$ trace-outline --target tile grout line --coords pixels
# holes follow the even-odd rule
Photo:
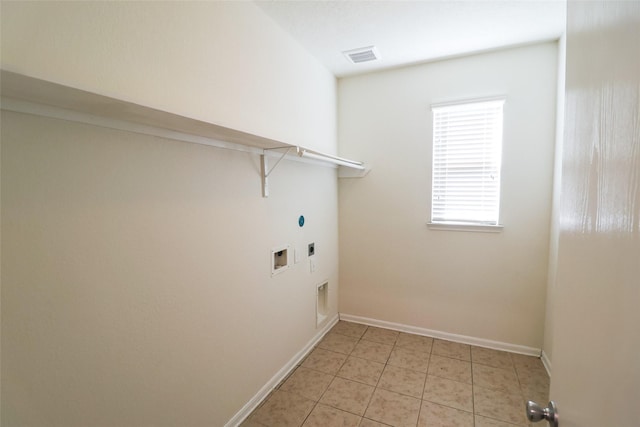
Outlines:
[[[518,381],[518,389],[520,393],[520,398],[523,399],[524,397],[523,391],[521,385],[515,364],[515,363],[511,354],[507,352],[510,360],[512,369],[516,376],[516,380]],[[512,424],[511,421],[506,421],[495,416],[482,415],[483,417],[501,422],[510,425],[517,426],[517,424]],[[508,390],[502,389],[488,389],[508,394],[512,394],[512,392]],[[482,363],[477,363],[483,366],[487,366],[496,369],[501,369],[506,370],[508,369],[498,368],[494,366]],[[475,425],[475,413],[474,415],[474,427]]]
[[[352,357],[364,360],[371,361],[371,360],[351,355],[357,346],[361,341],[370,341],[368,340],[364,340],[364,336],[368,330],[369,330],[370,326],[366,325],[366,327],[358,339],[354,347],[348,355],[347,358]],[[377,383],[378,385],[382,372],[375,386],[373,386],[373,391],[364,409],[363,414],[359,417],[361,418],[360,425],[365,417],[366,412],[369,406],[377,388]],[[351,379],[347,379],[347,380],[356,382],[361,384],[370,385],[368,384],[359,382]],[[342,364],[346,363],[346,361]],[[386,362],[385,365],[386,368]],[[384,373],[384,367],[383,370]]]
[[[302,421],[299,427],[302,427],[313,411],[317,406],[324,395],[331,385],[335,379],[337,375],[333,375],[333,377],[331,381],[327,387],[328,388],[324,390],[320,396],[317,401],[314,401],[314,404],[311,410],[307,415]],[[300,365],[298,365],[294,371],[298,369],[315,349],[319,347],[317,346],[312,349],[312,350],[303,361],[301,361]],[[322,372],[317,370],[316,370],[316,372]],[[338,335],[343,335],[344,337],[343,333]],[[331,351],[326,349],[325,349],[327,351]],[[344,361],[341,366],[344,364]],[[338,368],[338,372],[339,370],[340,368]],[[348,354],[347,357],[348,359]]]
[[[300,425],[300,427],[302,427],[309,417],[313,411],[318,405],[320,401],[336,378],[341,378],[337,376],[337,374],[342,367],[346,362],[353,351],[353,348],[346,356],[345,360],[340,366],[337,370],[333,377],[331,381],[327,387],[322,393],[318,399],[319,400],[315,401],[314,405],[309,413],[305,418]],[[316,345],[303,361],[301,361],[300,365],[297,366],[296,369],[302,365],[307,358],[318,346]],[[335,408],[332,406],[328,405],[329,407],[343,411],[348,413],[352,413],[351,412],[342,410],[343,409]],[[337,334],[344,336],[350,337],[349,335],[345,335],[338,332],[334,332]],[[332,351],[327,349],[322,349],[326,351]],[[359,338],[356,344],[357,346],[357,343],[361,340]],[[334,352],[335,353],[341,354],[342,353]],[[316,369],[316,372],[323,372],[321,371],[317,371]],[[354,338],[356,337],[351,337]],[[355,350],[355,345],[354,347]],[[353,414],[356,415],[358,414]]]
[[[426,380],[427,382],[429,368],[432,360],[432,352],[434,339],[432,337],[431,345],[428,352],[429,356],[428,362],[427,365],[427,371],[425,374],[425,379],[423,383],[422,392],[420,400],[420,404],[418,413],[418,417],[416,425],[416,427],[420,420],[421,413],[425,399],[424,401],[424,396],[426,385]]]
[[[301,427],[302,427],[311,414],[319,404],[321,402],[320,401],[332,384],[336,377],[336,375],[333,375],[333,377],[331,381],[327,387],[322,393],[314,405],[309,413],[302,422]],[[315,371],[318,372],[322,372],[320,371]],[[301,363],[300,367],[302,365]],[[339,367],[338,370],[340,369]]]
[[[373,391],[370,397],[364,412],[363,417],[364,419],[364,414],[366,414],[367,410],[368,410],[372,400],[373,400],[373,397],[378,389],[378,385],[386,368],[391,352],[393,352],[393,347],[389,355],[386,359],[382,371],[379,376]],[[367,328],[363,334],[363,338],[365,334],[367,330],[369,330],[370,326],[367,326]],[[378,420],[374,420],[374,421],[379,422]],[[394,348],[395,346],[395,341],[394,343]]]
[[[368,329],[369,328],[367,325],[366,327],[360,336],[351,350],[347,355],[347,357],[341,366],[341,367],[336,373],[336,378],[339,371],[344,365],[352,354],[355,349]],[[361,424],[364,417],[364,413],[366,413],[366,406],[365,409],[360,417],[360,420],[359,424]],[[355,357],[357,356],[352,356]],[[349,380],[352,381],[354,380]]]
[[[406,348],[412,348],[408,342],[406,346],[399,345],[401,335],[403,331],[396,331],[395,338],[393,344],[386,342],[374,341],[370,339],[366,339],[365,336],[369,330],[374,331],[370,325],[365,325],[364,330],[356,337],[352,331],[346,329],[351,335],[346,334],[344,330],[333,332],[338,335],[351,338],[352,347],[347,353],[319,347],[320,343],[316,344],[312,349],[278,385],[271,391],[270,396],[263,400],[247,419],[254,415],[256,411],[266,404],[273,396],[274,392],[281,391],[282,385],[288,381],[291,377],[307,360],[312,352],[318,349],[331,353],[344,355],[344,359],[337,367],[335,373],[331,374],[312,368],[304,368],[322,373],[331,377],[327,387],[320,394],[317,400],[313,400],[313,404],[309,412],[301,422],[300,427],[309,420],[310,415],[317,409],[321,401],[337,378],[371,386],[373,384],[363,383],[347,378],[339,377],[338,373],[344,366],[350,358],[362,359],[371,362],[376,362],[382,364],[382,369],[378,377],[373,386],[373,390],[364,408],[362,415],[357,414],[331,405],[325,405],[329,408],[342,411],[357,416],[360,420],[360,425],[365,419],[373,420],[364,416],[370,408],[375,393],[382,390],[396,393],[400,395],[415,398],[414,395],[381,388],[381,383],[382,377],[388,367],[396,367],[389,362],[394,351]],[[477,409],[475,402],[475,392],[476,388],[484,388],[478,386],[474,380],[475,365],[478,364],[478,367],[486,367],[503,371],[508,369],[503,368],[504,362],[501,358],[495,359],[491,356],[488,358],[481,354],[475,356],[480,358],[476,362],[473,355],[473,346],[468,344],[470,371],[471,375],[472,407],[471,415],[473,421],[472,425],[476,426]],[[366,342],[389,346],[390,350],[383,363],[381,363],[367,357],[360,357],[353,355],[358,345],[363,342]],[[425,376],[422,386],[422,393],[420,397],[416,399],[419,403],[416,424],[419,423],[422,412],[422,407],[425,402],[433,403],[441,406],[459,410],[458,408],[429,401],[424,399],[427,381],[429,376],[429,372],[433,359],[435,345],[439,339],[432,337],[427,337],[431,339],[431,344],[428,350],[424,352],[428,357]],[[507,353],[511,371],[515,374],[520,400],[525,400],[525,392],[522,380],[522,373],[517,369],[515,356],[508,352],[504,352]],[[487,418],[506,423],[510,425],[517,426],[509,421],[499,419],[494,416],[487,416]],[[460,361],[465,361],[456,357],[449,355],[438,355],[438,357]],[[512,395],[512,391],[508,389],[498,389],[495,391],[500,391]],[[455,381],[454,379],[435,374],[434,377]],[[371,333],[373,337],[383,341],[387,339],[383,334],[380,338]],[[522,370],[528,374],[529,370],[535,371],[535,369],[529,369],[527,364]],[[414,370],[412,368],[397,366],[397,368],[409,370]],[[363,353],[369,357],[369,353]],[[375,350],[372,354],[376,356]],[[386,330],[384,327],[379,329]],[[492,387],[488,390],[494,390]]]
[[[471,347],[470,349],[470,357],[471,373],[472,393],[471,398],[472,396],[472,414],[473,426],[475,427],[476,425],[476,418],[475,397],[475,383],[473,375],[474,371],[473,366],[474,365],[473,358],[473,353]]]
[[[366,405],[365,406],[362,417],[361,418],[360,424],[362,424],[362,420],[365,419],[365,416],[370,404],[371,404],[371,400],[373,399],[373,395],[374,395],[377,388],[377,384],[378,383],[380,378],[378,378],[378,381],[375,385]],[[369,328],[369,326],[367,326],[363,332],[360,339],[361,341],[362,337],[366,334],[366,332]],[[383,367],[383,371],[384,373],[384,369]],[[382,374],[381,372],[380,377]]]

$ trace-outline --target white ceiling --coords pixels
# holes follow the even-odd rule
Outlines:
[[[255,2],[258,6],[331,71],[340,77],[404,65],[435,60],[477,52],[530,43],[557,39],[565,30],[566,0],[470,0],[374,1],[370,0],[306,1],[271,0]],[[372,45],[376,46],[381,56],[379,60],[366,63],[352,64],[341,52]]]

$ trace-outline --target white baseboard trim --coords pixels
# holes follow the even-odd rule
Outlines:
[[[277,385],[289,375],[297,366],[324,336],[339,320],[339,316],[337,313],[333,318],[326,322],[324,327],[306,344],[304,348],[295,355],[259,390],[255,396],[244,405],[242,409],[231,418],[225,425],[225,427],[236,427],[241,423],[252,413]]]
[[[408,325],[346,314],[340,312],[340,319],[342,320],[374,326],[415,334],[466,344],[498,350],[532,356],[540,357],[541,349],[520,345],[496,341],[434,330]]]
[[[546,353],[542,349],[541,360],[549,376],[550,378],[551,376],[551,361]]]

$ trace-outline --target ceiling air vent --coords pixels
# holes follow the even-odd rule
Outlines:
[[[380,58],[380,56],[377,50],[374,46],[365,47],[346,51],[342,53],[353,63],[360,63],[372,61],[376,60]]]

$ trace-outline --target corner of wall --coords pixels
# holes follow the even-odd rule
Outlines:
[[[554,170],[551,223],[550,232],[549,265],[546,293],[545,315],[543,349],[543,362],[550,375],[553,349],[554,311],[554,300],[556,280],[559,234],[560,195],[562,175],[562,157],[564,133],[565,74],[566,68],[566,37],[564,33],[558,41],[557,103],[556,110],[556,132],[554,164]]]

